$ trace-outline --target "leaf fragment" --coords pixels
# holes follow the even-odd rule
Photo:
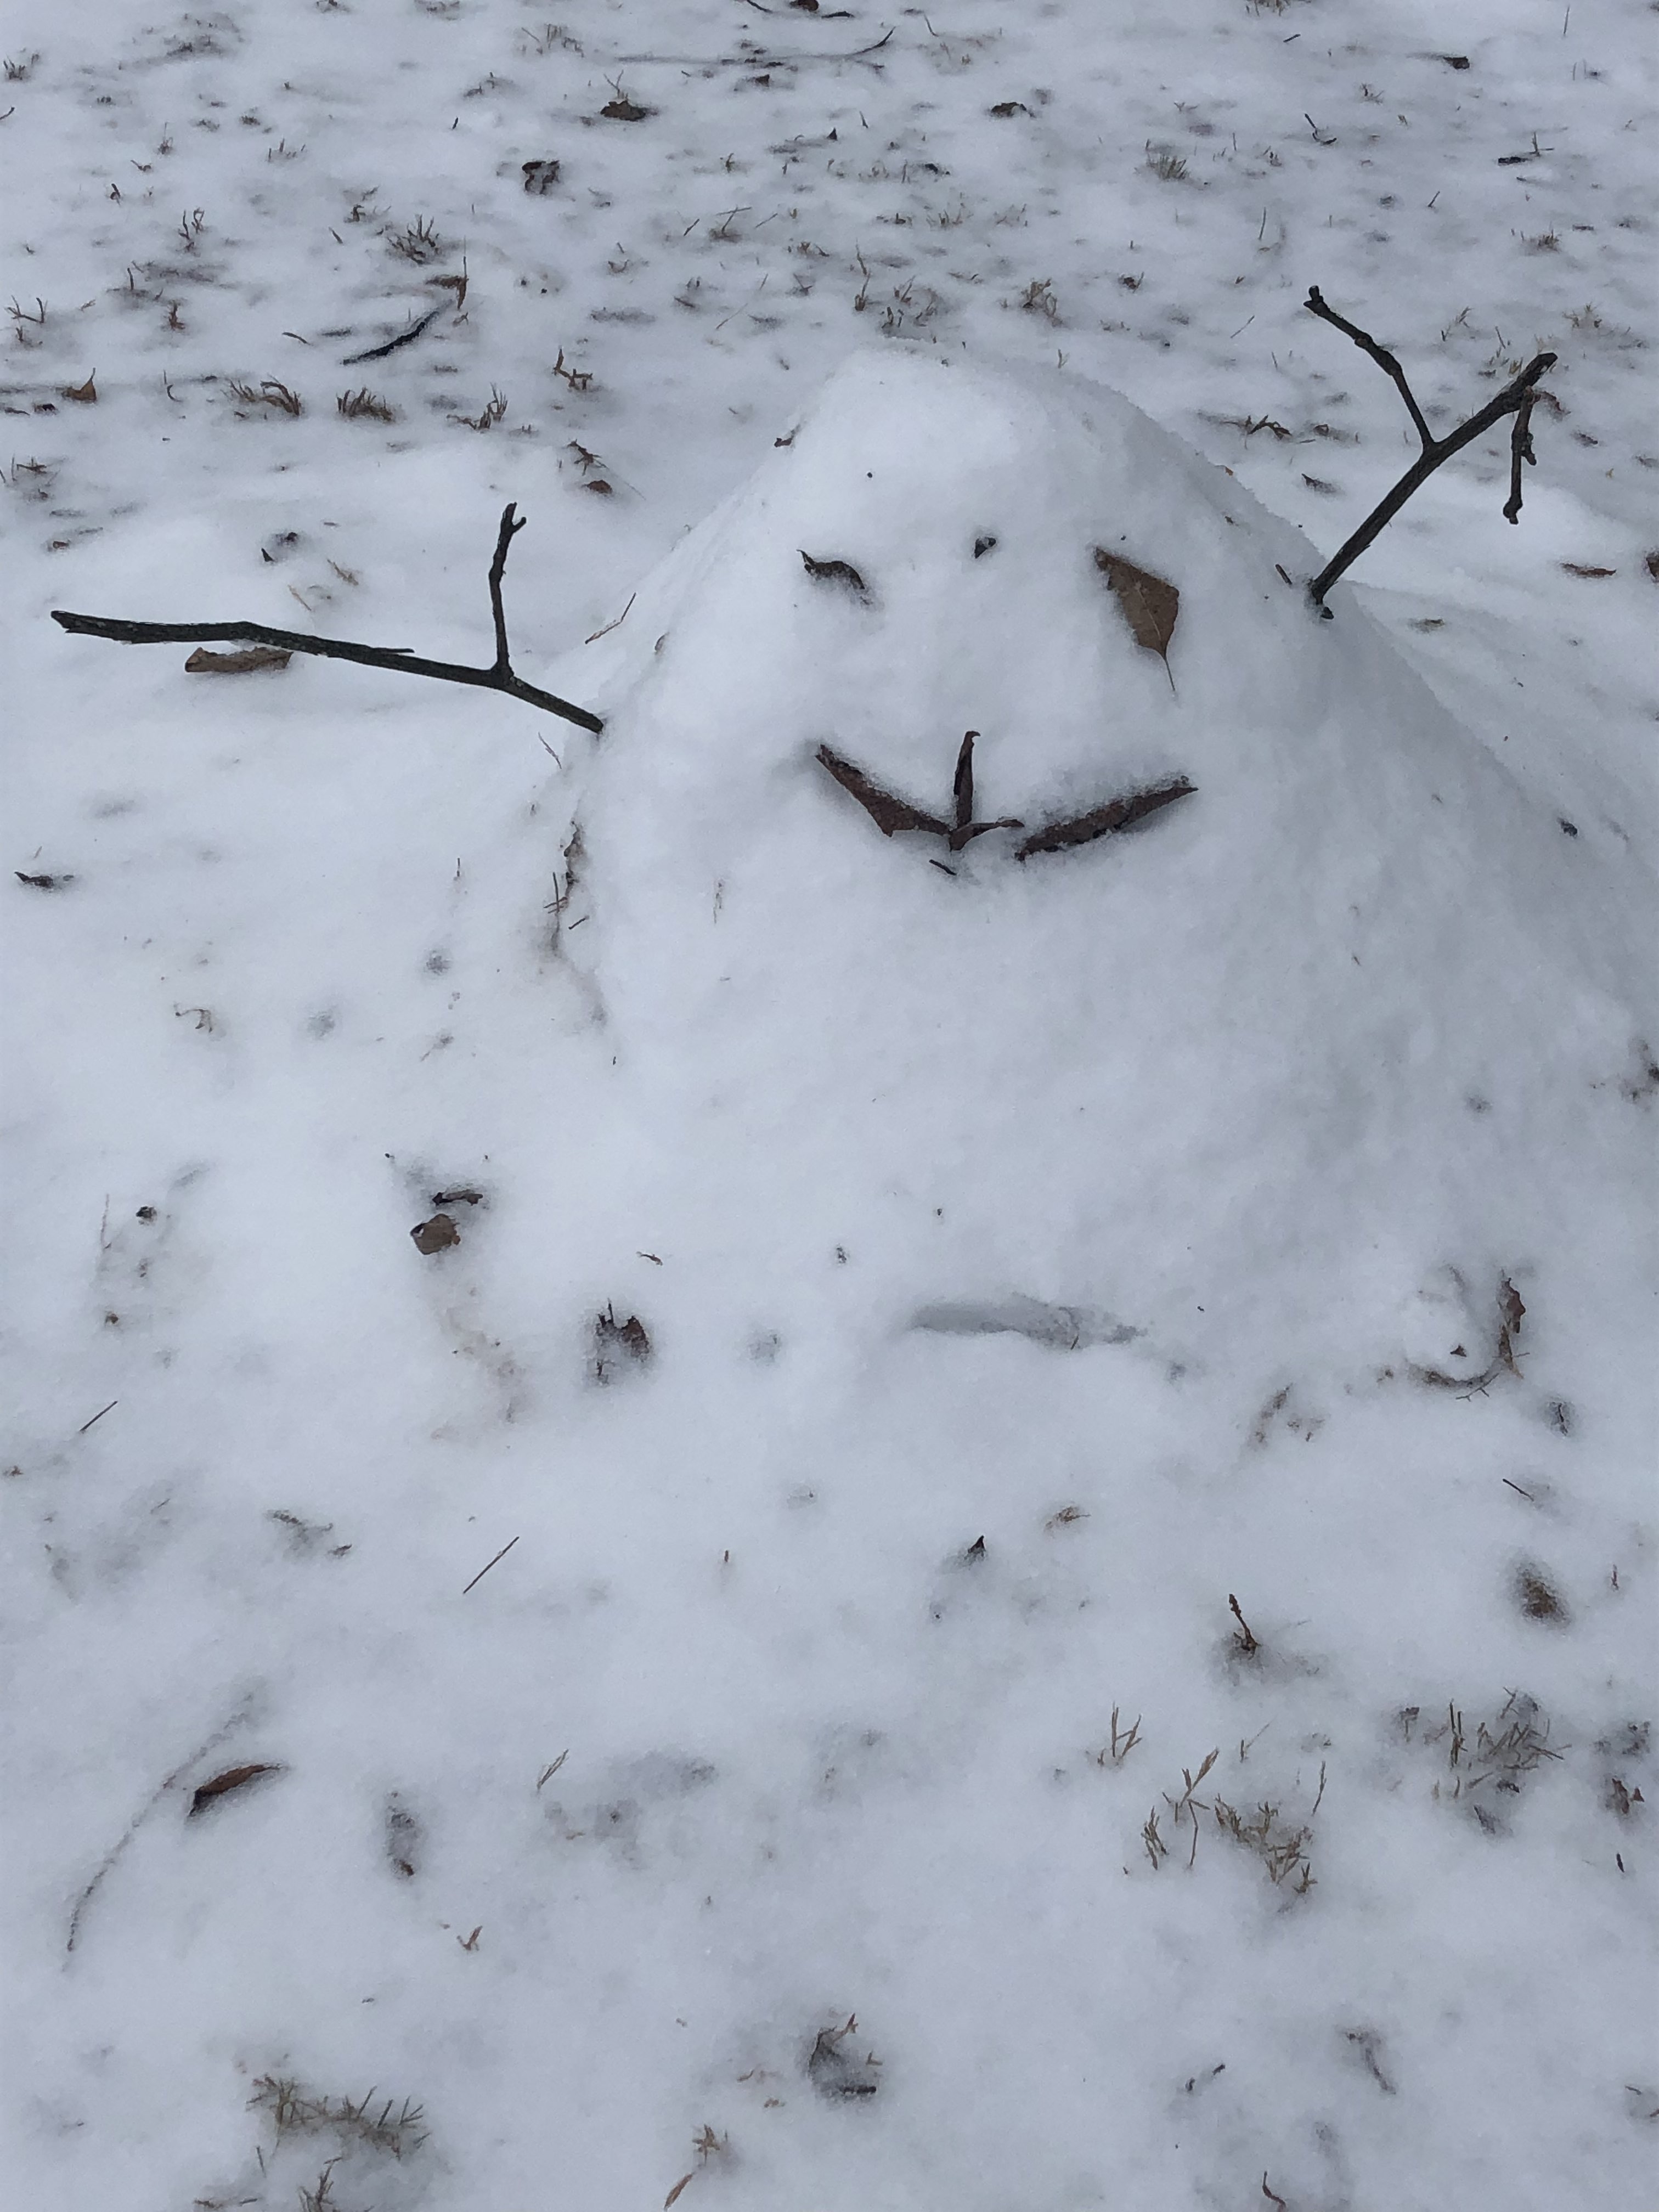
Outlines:
[[[868,588],[860,572],[848,562],[838,559],[819,560],[801,550],[801,557],[807,574],[817,580],[841,583],[866,600],[869,597]]]
[[[226,1770],[201,1784],[195,1790],[187,1817],[193,1818],[222,1797],[247,1785],[263,1776],[282,1771],[282,1767],[270,1763],[249,1763]]]

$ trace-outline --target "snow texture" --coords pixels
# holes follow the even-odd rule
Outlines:
[[[8,2161],[31,2207],[660,2205],[707,2212],[1642,2205],[1659,2087],[1653,2018],[1654,692],[1644,501],[1641,9],[1471,7],[1453,35],[1437,10],[1342,0],[880,16],[701,1],[540,17],[430,1],[152,22],[115,3],[8,33],[12,182],[7,949]],[[505,585],[518,671],[605,718],[597,738],[508,701],[323,660],[223,678],[53,629],[47,610],[264,622],[486,659],[483,568],[505,500],[530,514]],[[1560,352],[1516,531],[1501,433],[1448,465],[1316,613],[1304,583],[1411,456],[1397,395],[1302,299],[1309,284],[1397,347],[1440,428],[1476,409],[1538,343]],[[1177,781],[1189,788],[1126,828],[1046,850],[1042,830]],[[935,824],[886,831],[825,754]]]

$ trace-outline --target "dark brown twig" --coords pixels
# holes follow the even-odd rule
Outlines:
[[[414,325],[386,343],[343,358],[342,365],[356,365],[368,361],[382,359],[412,342],[427,330],[443,311],[441,303],[420,319]]]
[[[1535,462],[1530,432],[1530,415],[1538,398],[1537,383],[1558,359],[1553,353],[1540,353],[1483,408],[1443,438],[1435,439],[1395,356],[1366,333],[1328,307],[1316,286],[1304,303],[1309,310],[1340,330],[1382,368],[1400,392],[1423,445],[1420,456],[1311,582],[1309,594],[1328,619],[1331,612],[1324,605],[1327,592],[1425,481],[1449,457],[1480,437],[1508,414],[1516,417],[1511,438],[1510,493],[1503,512],[1509,521],[1517,523],[1522,507],[1521,471],[1522,462]]]
[[[1343,331],[1378,364],[1396,385],[1425,448],[1431,447],[1436,441],[1396,356],[1362,330],[1332,310],[1324,301],[1317,286],[1311,288],[1306,305],[1307,308]]]
[[[471,1579],[460,1593],[465,1596],[520,1540],[520,1536],[515,1534]]]
[[[286,630],[252,622],[218,623],[158,623],[52,611],[52,618],[70,634],[94,635],[127,643],[234,641],[257,644],[495,690],[559,717],[598,736],[604,730],[603,720],[585,708],[526,683],[512,671],[501,591],[511,539],[524,525],[511,501],[503,511],[489,580],[496,647],[495,661],[483,668],[422,659],[399,648],[383,648]]]
[[[1512,523],[1517,523],[1522,503],[1522,464],[1535,465],[1536,457],[1532,441],[1530,427],[1532,411],[1537,397],[1535,392],[1529,391],[1516,411],[1511,430],[1510,492],[1503,511],[1506,519]]]

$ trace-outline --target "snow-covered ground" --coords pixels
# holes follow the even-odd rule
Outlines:
[[[1652,11],[1637,0],[1162,0],[915,11],[692,0],[539,9],[420,0],[167,15],[93,2],[5,11],[6,841],[7,2157],[20,2206],[627,2207],[715,2212],[1237,2212],[1650,2203],[1659,2089],[1654,1997],[1656,807]],[[66,638],[48,611],[250,620],[486,662],[486,567],[506,501],[528,515],[504,587],[518,672],[605,718],[599,738],[508,699],[315,659],[257,676],[185,676],[185,649]],[[1437,430],[1474,413],[1537,349],[1556,351],[1516,529],[1504,425],[1439,471],[1315,617],[1301,587],[1413,455],[1390,383],[1304,301],[1309,285],[1396,349]],[[947,826],[967,730],[980,837],[883,832],[843,765]],[[1124,835],[1042,850],[1044,828],[1178,778],[1193,787]],[[1179,592],[1158,652],[1126,561]]]

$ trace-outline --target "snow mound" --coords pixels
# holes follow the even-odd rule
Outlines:
[[[565,664],[561,680],[608,713],[578,805],[592,929],[568,945],[586,963],[638,1114],[636,1173],[709,1285],[759,1273],[780,1287],[832,1245],[864,1261],[872,1327],[962,1300],[1006,1316],[1010,1300],[1120,1316],[1167,1359],[1292,1325],[1383,1357],[1424,1332],[1418,1291],[1455,1267],[1479,1316],[1558,1225],[1564,1174],[1594,1213],[1636,1129],[1617,1085],[1644,1025],[1632,948],[1630,864],[1544,810],[1442,708],[1344,590],[1322,623],[1301,586],[1317,562],[1307,541],[1121,397],[1082,381],[890,352],[852,358],[744,486],[646,581],[623,627]],[[889,834],[819,751],[948,828],[963,733],[974,731],[975,820],[1018,822],[963,842],[925,828]],[[1121,834],[1023,854],[1035,832],[1177,778],[1195,788]]]

